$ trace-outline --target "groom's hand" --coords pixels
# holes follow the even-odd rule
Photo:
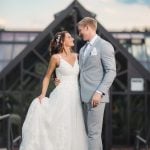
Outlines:
[[[61,81],[57,78],[54,79],[55,86],[58,86],[60,82]]]
[[[95,92],[95,94],[93,95],[91,103],[92,107],[95,107],[99,105],[101,101],[102,97],[103,96],[99,93]]]

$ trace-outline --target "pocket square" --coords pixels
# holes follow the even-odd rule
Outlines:
[[[94,47],[91,52],[91,54],[90,52],[91,56],[97,55],[97,49]]]

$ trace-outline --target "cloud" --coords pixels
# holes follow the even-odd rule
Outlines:
[[[87,0],[87,6],[86,3],[84,0],[81,0],[82,4],[89,10],[96,13],[97,14],[97,18],[101,24],[109,30],[121,30],[126,29],[130,30],[133,28],[135,28],[142,29],[146,27],[150,27],[150,9],[146,5],[142,5],[138,3],[135,3],[131,5],[127,5],[123,3],[121,3],[117,0],[95,0],[94,3],[90,0]]]
[[[146,4],[144,5],[139,2],[143,0],[131,0],[132,4],[126,2],[130,0],[85,0],[79,0],[80,3],[88,10],[96,14],[97,16],[97,20],[109,30],[114,30],[131,29],[135,27],[141,29],[145,27],[150,27],[150,8]],[[36,1],[37,0],[33,0],[31,4],[29,0],[28,1],[27,5],[24,1],[24,5],[18,0],[18,3],[13,3],[17,8],[12,9],[11,5],[7,5],[7,12],[5,8],[3,11],[1,9],[0,20],[0,25],[6,26],[4,27],[6,28],[25,29],[25,28],[33,30],[39,29],[41,30],[45,28],[46,26],[52,22],[54,14],[66,8],[72,1],[73,0],[61,0],[61,2],[58,0],[52,1],[46,0],[45,0],[44,4],[42,0],[38,1],[38,5],[35,5]],[[28,6],[28,2],[30,4],[28,8],[28,11],[26,11],[26,7]],[[147,4],[146,0],[143,2]],[[9,0],[5,0],[5,2],[8,1]]]
[[[118,0],[116,1],[121,2],[127,4],[136,4],[134,3],[139,4],[150,5],[150,1],[148,0]]]

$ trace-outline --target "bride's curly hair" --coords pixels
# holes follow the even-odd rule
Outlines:
[[[63,52],[64,48],[63,45],[63,41],[64,43],[66,33],[70,33],[67,31],[63,31],[61,32],[57,32],[53,38],[50,43],[49,49],[50,55],[50,57],[55,54],[57,54]],[[53,78],[53,80],[56,76],[56,70],[55,70],[52,76]]]
[[[61,32],[57,32],[52,40],[51,40],[49,49],[50,53],[51,56],[55,54],[60,53],[63,51],[63,43],[65,38],[65,34],[70,32],[66,31],[63,31]]]

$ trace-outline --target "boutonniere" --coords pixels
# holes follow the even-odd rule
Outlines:
[[[90,55],[93,56],[97,55],[97,49],[94,47],[91,52]]]

